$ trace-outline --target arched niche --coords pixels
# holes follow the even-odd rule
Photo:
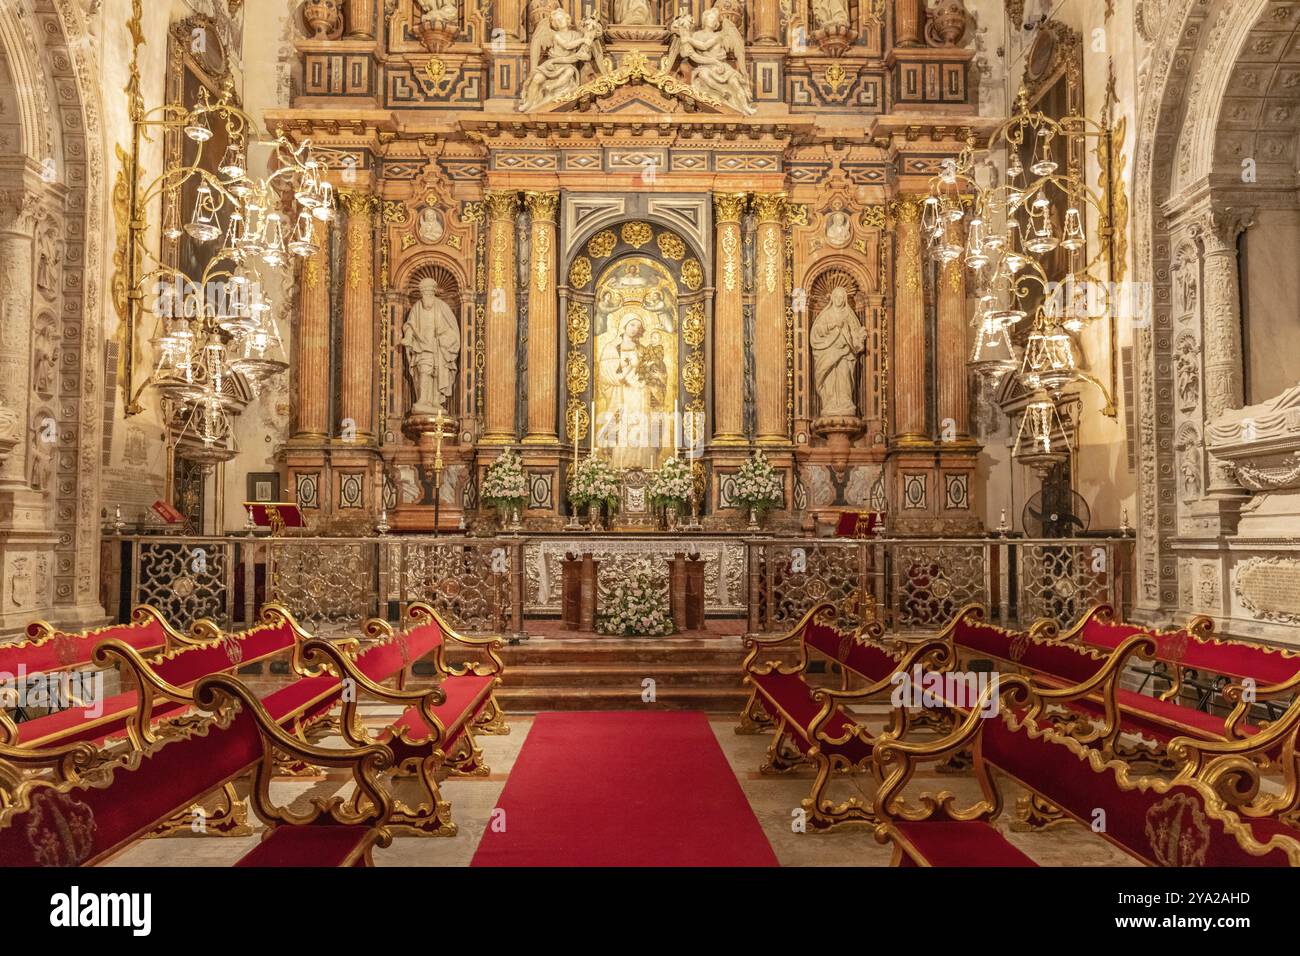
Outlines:
[[[597,286],[616,264],[639,258],[655,262],[674,278],[676,289],[675,327],[678,335],[678,386],[674,392],[683,417],[690,413],[695,426],[703,429],[712,406],[707,372],[711,362],[712,303],[709,293],[707,261],[697,246],[674,227],[651,215],[590,226],[571,247],[567,262],[563,266],[559,316],[564,344],[560,363],[564,374],[563,432],[568,442],[590,442],[590,410],[598,380],[597,340],[603,330],[595,328],[600,315]]]
[[[459,320],[460,348],[456,372],[456,384],[448,400],[447,415],[463,426],[464,418],[471,414],[472,404],[466,393],[466,362],[472,361],[472,345],[467,331],[472,327],[473,295],[467,293],[467,280],[460,263],[438,252],[420,252],[405,259],[394,273],[392,291],[388,297],[387,348],[382,350],[379,360],[385,364],[381,377],[386,393],[380,396],[388,434],[386,441],[396,441],[413,400],[414,386],[402,342],[403,324],[410,309],[419,298],[419,287],[425,279],[432,279],[437,287],[437,297],[447,304]]]
[[[888,403],[886,395],[888,379],[887,342],[887,319],[884,302],[873,275],[864,268],[859,260],[844,253],[821,258],[809,274],[806,284],[806,310],[796,328],[796,418],[799,424],[795,437],[818,445],[821,440],[809,432],[809,426],[822,415],[814,379],[815,371],[809,336],[815,319],[829,303],[834,288],[846,288],[850,305],[866,330],[866,347],[859,359],[854,392],[860,417],[864,422],[863,436],[883,435]]]

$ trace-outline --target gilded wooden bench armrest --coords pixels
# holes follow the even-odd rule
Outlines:
[[[157,621],[165,634],[165,650],[173,650],[188,647],[197,646],[202,642],[180,631],[171,625],[161,611],[151,605],[142,603],[133,608],[131,615],[132,622],[137,624],[144,623],[151,619]]]
[[[1058,629],[1055,639],[1065,642],[1078,641],[1086,627],[1093,620],[1106,623],[1113,621],[1114,617],[1114,608],[1108,603],[1099,603],[1087,611],[1080,620],[1071,627],[1062,632]]]
[[[1124,641],[1113,651],[1102,666],[1088,679],[1072,687],[1051,688],[1034,685],[1034,699],[1028,716],[1036,721],[1048,704],[1063,704],[1085,697],[1100,696],[1104,707],[1104,725],[1096,738],[1111,747],[1121,731],[1121,715],[1117,696],[1118,684],[1129,658],[1136,654],[1141,660],[1154,661],[1156,650],[1156,640],[1149,634],[1135,634]]]
[[[1300,697],[1296,697],[1282,716],[1251,736],[1240,736],[1218,741],[1209,741],[1186,736],[1175,737],[1169,743],[1168,750],[1170,757],[1181,762],[1178,779],[1203,776],[1209,765],[1220,758],[1249,758],[1252,762],[1267,763],[1270,752],[1280,749],[1283,753],[1282,770],[1287,780],[1293,780],[1297,772],[1295,751],[1300,733]],[[1258,693],[1287,686],[1289,682],[1261,689]],[[1240,694],[1240,685],[1234,685],[1229,691],[1236,689]],[[1238,701],[1238,709],[1245,701]],[[1230,726],[1239,731],[1239,725]]]
[[[873,753],[883,778],[875,796],[874,809],[879,819],[927,820],[937,813],[952,820],[992,819],[1001,811],[1001,798],[982,759],[976,754],[975,771],[984,795],[984,800],[964,809],[953,806],[954,795],[946,791],[936,795],[922,794],[919,808],[913,810],[902,803],[901,794],[914,774],[918,764],[934,762],[960,752],[976,744],[986,720],[1002,718],[996,714],[990,717],[986,713],[995,695],[1022,704],[1032,696],[1034,689],[1028,680],[1019,675],[1006,675],[985,687],[975,705],[949,734],[927,741],[898,739],[887,732],[877,739]]]
[[[355,662],[331,642],[317,637],[303,643],[302,654],[305,666],[316,668],[328,666],[333,669],[340,679],[353,681],[359,690],[383,702],[404,706],[419,706],[423,717],[433,731],[435,742],[441,742],[445,736],[445,727],[434,712],[434,708],[446,702],[446,693],[439,687],[411,691],[388,688],[378,683],[360,671]],[[370,741],[357,717],[358,698],[356,694],[343,694],[342,734],[355,746],[361,746]]]
[[[18,733],[17,725],[10,715],[0,705],[0,744],[11,744],[17,741]]]
[[[931,662],[933,669],[942,669],[952,664],[951,649],[945,641],[932,639],[912,647],[889,675],[864,687],[846,690],[837,690],[822,688],[815,689],[812,698],[823,706],[810,725],[809,731],[811,738],[834,744],[843,744],[853,735],[862,736],[866,731],[859,725],[852,725],[849,731],[841,738],[833,738],[824,734],[824,726],[837,709],[845,705],[867,702],[885,692],[892,691],[897,682],[897,674],[908,672],[927,661]],[[901,730],[906,726],[905,717],[901,717],[902,723],[897,725]]]
[[[262,738],[263,757],[257,769],[251,800],[255,812],[267,824],[310,825],[326,814],[342,825],[362,825],[383,826],[392,811],[392,797],[379,785],[378,774],[394,765],[393,752],[384,745],[372,743],[347,748],[327,747],[306,742],[288,733],[266,711],[259,698],[242,682],[230,675],[217,674],[204,677],[197,682],[194,693],[196,705],[205,711],[215,712],[232,702],[250,713]],[[270,786],[276,774],[276,752],[293,759],[319,765],[351,769],[357,790],[346,804],[342,795],[329,798],[311,797],[311,810],[299,813],[275,804],[270,797]]]
[[[80,781],[84,772],[98,765],[100,761],[100,752],[91,744],[84,741],[47,748],[26,748],[0,744],[0,789],[10,790],[23,780],[23,771],[38,769],[52,769],[56,780],[61,783],[75,783]]]
[[[797,639],[802,643],[805,631],[810,624],[822,615],[834,615],[835,605],[828,601],[823,601],[810,608],[791,629],[784,633],[771,636],[756,635],[747,635],[743,641],[743,646],[749,651],[741,665],[743,672],[768,673],[777,666],[776,662],[766,662],[764,671],[754,671],[753,663],[761,651],[784,645]],[[801,672],[807,667],[808,653],[806,646],[801,646],[801,657],[796,667],[780,667],[781,673],[794,673]]]
[[[443,615],[431,603],[416,600],[406,609],[407,617],[415,620],[435,623],[441,632],[444,641],[434,650],[434,666],[438,674],[444,677],[471,674],[478,676],[488,676],[502,673],[505,664],[498,651],[506,643],[500,635],[471,636],[462,634],[450,625]],[[445,659],[445,649],[448,642],[458,643],[464,646],[486,651],[489,659],[489,663],[469,662],[460,666],[448,665]]]
[[[135,681],[136,705],[127,719],[127,732],[132,745],[138,749],[144,749],[158,739],[152,728],[153,709],[155,698],[159,696],[181,703],[193,703],[193,695],[191,690],[174,685],[160,677],[136,649],[115,638],[104,641],[97,646],[92,656],[93,662],[103,668],[118,663],[131,673]]]
[[[1254,686],[1248,696],[1244,682],[1236,682],[1229,685],[1222,691],[1222,696],[1233,706],[1225,722],[1225,736],[1230,739],[1243,739],[1249,736],[1242,728],[1252,706],[1260,701],[1292,696],[1300,693],[1300,671],[1286,681],[1274,685]],[[1285,715],[1278,720],[1287,719]],[[1288,707],[1288,712],[1294,707]]]

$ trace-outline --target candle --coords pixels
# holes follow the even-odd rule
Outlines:
[[[594,455],[596,444],[596,403],[592,400],[591,407],[591,420],[592,424],[591,431],[591,454]]]
[[[672,423],[673,445],[673,457],[676,458],[679,452],[678,427],[679,415],[679,404],[675,400]]]
[[[575,463],[577,462],[580,454],[579,449],[580,417],[579,410],[575,404],[573,411],[573,437],[575,449]]]

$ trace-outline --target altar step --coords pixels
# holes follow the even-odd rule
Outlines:
[[[628,639],[604,637],[589,639],[535,639],[500,649],[505,665],[505,678],[496,695],[507,713],[532,713],[551,710],[656,709],[697,710],[721,714],[739,713],[749,694],[741,682],[740,664],[746,652],[739,637],[708,639],[677,638],[659,639]],[[461,663],[474,656],[463,649],[448,647],[448,663]],[[653,702],[643,701],[643,682],[648,678],[655,680]]]

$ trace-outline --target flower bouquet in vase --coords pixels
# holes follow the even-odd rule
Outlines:
[[[508,530],[516,533],[521,529],[520,514],[526,499],[526,479],[522,469],[521,459],[512,450],[505,450],[501,455],[486,471],[480,496],[482,501],[496,508],[504,526],[509,521]]]
[[[578,508],[587,507],[591,530],[598,530],[600,526],[602,505],[607,505],[612,512],[617,505],[620,495],[619,479],[611,465],[602,458],[593,454],[578,462],[571,474],[568,489],[569,500]]]
[[[736,473],[731,498],[739,506],[748,510],[749,516],[748,532],[754,533],[761,530],[760,519],[766,511],[781,504],[784,498],[782,485],[779,476],[760,450],[744,463]]]
[[[664,510],[666,529],[670,531],[677,531],[681,515],[692,493],[694,479],[689,466],[677,457],[670,457],[661,465],[659,469],[651,474],[647,482],[647,494],[654,505]]]

